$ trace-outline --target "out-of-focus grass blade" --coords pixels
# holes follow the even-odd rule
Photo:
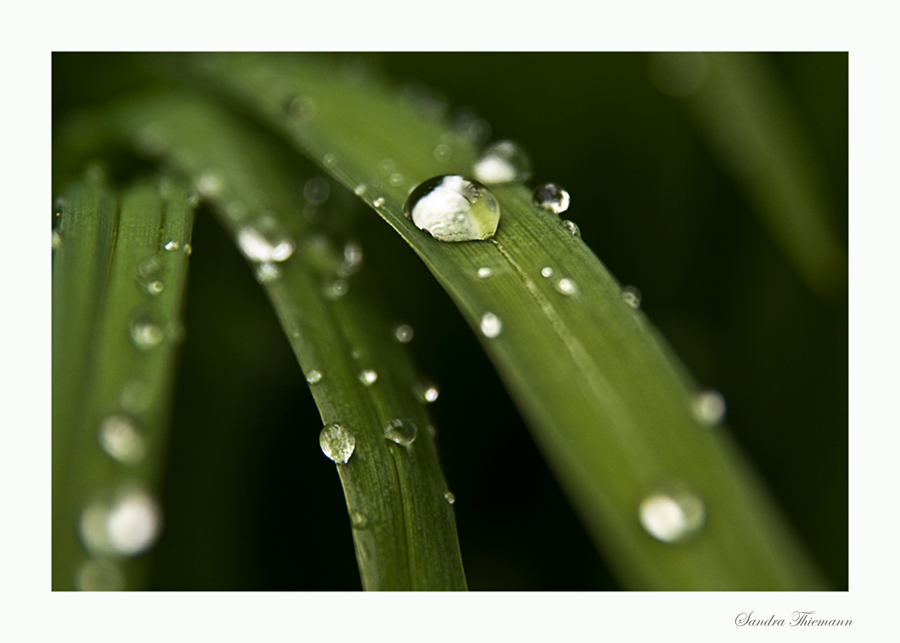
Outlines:
[[[418,229],[402,214],[408,193],[425,179],[444,174],[472,175],[475,150],[465,137],[418,110],[377,80],[344,75],[323,56],[199,56],[196,68],[269,121],[301,150],[375,209],[412,246],[454,300],[480,338],[589,529],[624,582],[634,588],[695,589],[809,589],[823,584],[724,430],[712,430],[692,412],[697,390],[641,313],[624,302],[620,286],[589,249],[553,215],[532,205],[530,192],[521,184],[494,188],[503,215],[493,242],[441,243]],[[479,277],[482,268],[490,269],[490,278]]]
[[[305,373],[325,425],[339,425],[353,436],[355,445],[347,462],[336,464],[345,494],[363,585],[365,589],[440,590],[466,589],[453,512],[439,462],[431,422],[416,389],[418,381],[408,356],[376,305],[377,286],[361,268],[362,248],[342,231],[327,231],[327,223],[346,216],[346,207],[358,204],[349,192],[333,193],[317,216],[326,222],[314,231],[303,214],[316,215],[303,195],[314,170],[297,167],[298,157],[264,130],[250,127],[222,110],[192,98],[167,96],[112,110],[109,122],[146,152],[172,162],[190,176],[234,238],[267,293]],[[392,421],[400,421],[393,433],[415,438],[407,445],[386,439],[385,426]],[[316,448],[320,427],[300,427],[309,435],[309,448]],[[319,176],[315,189],[328,189],[326,178]]]
[[[119,198],[104,185],[102,173],[93,168],[85,180],[72,185],[58,198],[53,256],[53,351],[52,355],[53,589],[141,589],[145,571],[144,559],[137,558],[152,546],[162,527],[162,512],[154,497],[165,453],[167,416],[176,349],[183,332],[179,321],[186,279],[193,214],[186,187],[164,180],[148,181],[127,189]]]
[[[673,53],[652,55],[651,73],[658,87],[667,93],[684,98],[698,130],[754,206],[764,225],[774,237],[807,285],[820,296],[837,296],[847,285],[847,256],[837,239],[832,222],[838,210],[828,197],[830,192],[819,163],[805,138],[792,105],[771,69],[760,55],[743,53]]]

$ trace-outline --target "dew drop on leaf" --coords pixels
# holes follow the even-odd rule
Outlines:
[[[476,178],[484,183],[493,185],[523,181],[531,176],[531,164],[527,154],[523,151],[519,145],[509,140],[504,140],[496,143],[486,148],[479,157],[474,166],[474,174]]]
[[[705,524],[706,510],[703,501],[694,493],[684,489],[659,491],[647,495],[642,501],[639,508],[639,517],[642,526],[649,535],[663,543],[677,543],[698,532]]]
[[[383,430],[385,438],[394,442],[402,446],[408,446],[417,438],[417,427],[410,421],[403,421],[395,417],[384,424]]]
[[[334,423],[324,427],[320,433],[319,440],[320,446],[323,452],[326,456],[337,464],[343,464],[347,463],[354,451],[356,442],[355,438],[347,428],[340,424]]]
[[[502,322],[493,312],[488,312],[483,315],[481,320],[480,327],[482,333],[485,337],[492,338],[499,336],[502,330]]]
[[[570,201],[569,193],[565,190],[552,183],[546,183],[537,187],[533,193],[533,202],[538,206],[559,215],[568,209]]]
[[[497,200],[487,187],[476,181],[457,175],[444,175],[427,180],[413,190],[405,205],[405,213],[419,229],[424,230],[440,241],[457,242],[487,239],[493,237],[499,224],[500,210]]]

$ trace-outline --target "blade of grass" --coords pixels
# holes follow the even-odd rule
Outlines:
[[[149,548],[162,523],[153,495],[159,481],[165,451],[167,416],[176,348],[182,332],[179,326],[193,215],[186,188],[168,181],[149,181],[127,189],[119,199],[104,184],[101,171],[90,171],[86,180],[72,185],[59,200],[53,262],[53,423],[53,589],[135,589],[143,586],[145,570],[144,559],[128,560]]]
[[[414,393],[415,371],[402,345],[389,340],[391,331],[375,304],[378,289],[365,273],[352,274],[359,264],[347,259],[344,245],[320,230],[312,230],[301,212],[302,189],[312,170],[296,167],[296,156],[265,139],[265,132],[248,127],[221,110],[192,98],[168,96],[112,110],[109,122],[146,149],[148,135],[152,140],[151,151],[171,161],[191,177],[248,260],[270,300],[305,373],[325,425],[340,424],[355,436],[355,449],[347,462],[336,465],[345,494],[364,589],[425,590],[466,588],[452,508],[444,497],[447,492],[427,412]],[[418,428],[415,440],[406,446],[385,439],[384,425],[394,418]],[[338,219],[355,199],[347,193],[332,195],[333,210],[326,220]],[[262,255],[277,247],[278,258],[261,260]],[[320,427],[309,427],[311,448]],[[366,370],[374,374],[374,381],[364,380]]]
[[[822,587],[822,581],[725,431],[711,430],[691,413],[696,387],[644,317],[623,302],[620,286],[591,251],[553,216],[535,207],[523,185],[495,188],[503,217],[494,241],[444,245],[415,228],[402,214],[407,193],[422,181],[439,174],[471,174],[475,151],[470,143],[439,121],[425,117],[377,80],[344,77],[323,56],[198,56],[195,69],[265,118],[308,157],[363,198],[410,244],[454,300],[481,340],[590,531],[624,582],[635,588],[696,589],[804,589]],[[689,489],[706,504],[706,526],[683,543],[675,545],[655,541],[641,526],[639,507],[652,493],[674,487]],[[503,323],[500,335],[480,330],[485,314],[494,313]],[[494,276],[486,280],[476,276],[479,268],[491,268]]]

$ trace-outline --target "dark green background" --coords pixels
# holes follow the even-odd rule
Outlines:
[[[638,54],[372,54],[345,57],[381,72],[399,86],[424,86],[445,96],[450,112],[470,106],[492,125],[491,139],[514,138],[532,155],[534,182],[557,181],[573,195],[568,216],[580,226],[584,240],[622,283],[635,284],[643,294],[642,307],[702,384],[721,390],[728,401],[728,424],[836,589],[848,588],[848,322],[846,289],[827,300],[816,297],[803,283],[693,125],[682,101],[660,94],[649,80],[647,56]],[[200,211],[195,229],[186,308],[187,336],[177,377],[170,458],[163,497],[167,525],[152,554],[154,589],[356,589],[360,587],[345,506],[334,465],[318,451],[319,417],[291,351],[262,292],[236,250],[208,212]],[[471,590],[592,590],[618,587],[565,499],[471,331],[415,255],[372,211],[357,217],[368,269],[386,282],[386,306],[396,320],[410,323],[417,332],[411,346],[421,371],[441,385],[441,398],[432,406],[446,477],[455,494],[460,543]],[[847,246],[848,60],[846,53],[765,55],[827,177],[839,240]],[[134,54],[54,54],[53,61],[54,124],[72,112],[160,82]],[[54,189],[67,177],[56,175]]]

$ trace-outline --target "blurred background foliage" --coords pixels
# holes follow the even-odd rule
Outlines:
[[[811,289],[759,217],[757,195],[724,164],[689,99],[676,97],[653,77],[654,57],[641,54],[581,54],[380,53],[340,55],[352,70],[383,75],[411,96],[427,91],[450,117],[470,107],[490,125],[490,140],[513,139],[531,153],[535,182],[556,181],[573,195],[568,216],[580,226],[584,240],[621,282],[640,288],[643,308],[701,384],[720,390],[728,401],[727,423],[835,589],[848,588],[848,321],[846,265],[827,290]],[[333,465],[299,427],[321,424],[305,381],[264,294],[230,239],[202,207],[196,218],[186,308],[187,337],[180,358],[163,501],[166,528],[150,557],[153,589],[354,590],[360,586],[344,499]],[[372,211],[357,220],[367,265],[386,284],[387,310],[416,330],[411,346],[420,370],[441,386],[441,398],[432,406],[445,473],[454,494],[460,544],[470,590],[598,590],[619,588],[558,486],[487,359],[451,301],[407,245]],[[825,222],[846,254],[848,227],[848,57],[845,53],[760,54],[770,89],[791,114],[791,136],[809,151]],[[53,126],[73,113],[164,82],[137,54],[58,53],[53,56]],[[113,170],[136,167],[122,151],[108,158]],[[54,194],[72,177],[54,171]]]

